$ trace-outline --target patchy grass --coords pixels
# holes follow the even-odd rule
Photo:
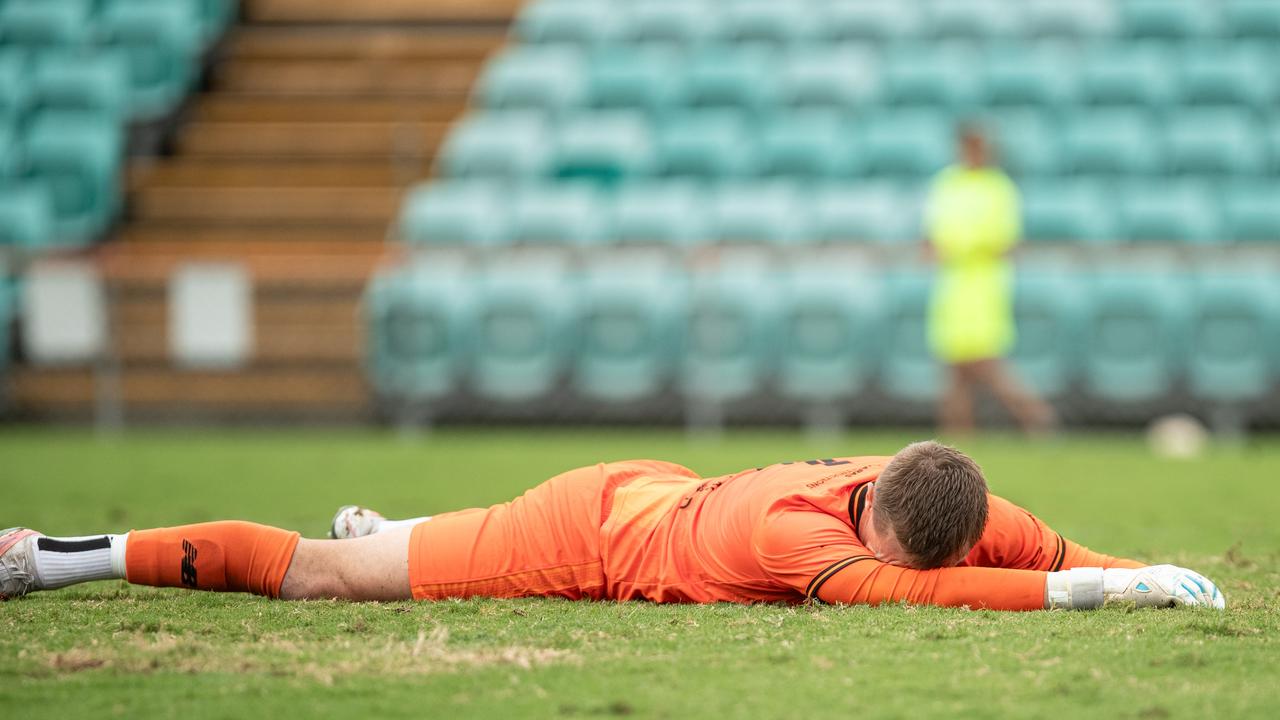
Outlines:
[[[1130,437],[1091,437],[1040,446],[998,437],[968,444],[998,492],[1034,510],[1066,535],[1104,551],[1191,566],[1219,582],[1230,600],[1227,612],[1112,609],[1091,613],[997,613],[917,607],[664,606],[543,600],[406,603],[274,602],[238,595],[203,594],[98,583],[0,604],[0,702],[51,717],[241,717],[250,712],[293,716],[424,717],[668,717],[783,718],[853,714],[873,716],[1043,717],[1063,711],[1121,718],[1272,717],[1280,700],[1280,508],[1280,445],[1270,439],[1184,463],[1154,460]],[[779,459],[890,452],[911,437],[893,434],[856,435],[820,443],[789,433],[732,433],[721,442],[690,442],[677,432],[449,431],[415,443],[375,433],[138,434],[107,442],[76,432],[9,430],[0,433],[0,526],[22,524],[66,534],[242,517],[321,534],[334,507],[356,500],[401,516],[501,501],[553,473],[599,460],[646,456],[677,460],[709,476]]]

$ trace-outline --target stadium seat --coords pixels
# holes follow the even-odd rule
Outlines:
[[[1265,109],[1275,96],[1278,87],[1265,53],[1262,48],[1230,43],[1198,43],[1180,53],[1179,77],[1177,99],[1182,105],[1246,105],[1259,110]]]
[[[626,183],[614,194],[613,221],[613,242],[625,244],[657,244],[675,247],[686,247],[709,241],[713,235],[711,205],[702,186],[686,181]]]
[[[0,7],[0,44],[33,49],[74,48],[89,44],[93,39],[91,34],[94,26],[91,20],[95,4],[89,0],[39,0],[32,2],[9,2]]]
[[[6,247],[38,250],[49,245],[53,238],[53,211],[47,189],[41,184],[28,182],[20,183],[10,180],[0,182],[0,248]]]
[[[920,36],[923,32],[923,15],[920,0],[899,0],[892,2],[866,2],[862,0],[831,0],[826,6],[818,30],[819,35],[831,41],[869,41],[889,43],[902,39]]]
[[[1194,181],[1143,180],[1130,183],[1120,192],[1118,208],[1120,234],[1123,238],[1133,241],[1173,241],[1189,244],[1209,244],[1223,241],[1224,237],[1215,196],[1207,185]]]
[[[1039,394],[1048,397],[1061,397],[1070,392],[1077,375],[1080,361],[1086,291],[1077,277],[1059,272],[1020,271],[1016,277],[1014,310],[1017,333],[1011,359],[1018,371],[1018,376]]]
[[[854,136],[850,125],[841,113],[823,110],[806,110],[776,115],[764,126],[759,135],[758,156],[758,171],[765,176],[781,176],[802,179],[827,177],[851,172],[856,163]]]
[[[419,184],[407,193],[401,207],[397,230],[397,239],[417,245],[459,245],[477,248],[505,245],[509,241],[510,227],[504,193],[500,187],[484,181],[455,181],[436,181]]]
[[[103,123],[116,124],[127,118],[128,78],[126,64],[118,54],[107,51],[84,53],[75,51],[46,53],[36,57],[33,64],[34,71],[30,82],[29,111],[34,114],[49,112],[61,113],[72,112],[90,113]]]
[[[695,276],[691,285],[690,300],[685,319],[683,352],[678,371],[679,385],[685,397],[696,403],[724,403],[744,398],[760,392],[774,367],[777,338],[773,279],[766,274],[743,272],[720,272]]]
[[[1119,18],[1113,0],[1028,0],[1024,9],[1024,30],[1033,37],[1058,38],[1094,38],[1110,36],[1118,30]]]
[[[1229,185],[1223,192],[1225,234],[1228,239],[1244,242],[1273,242],[1280,248],[1280,201],[1280,184],[1272,180],[1259,181],[1240,181]]]
[[[808,237],[799,190],[795,185],[784,180],[743,183],[725,183],[712,190],[713,234],[718,241],[731,243],[756,243],[781,246],[797,244]]]
[[[954,129],[948,121],[933,111],[918,109],[879,112],[867,118],[861,127],[862,167],[869,174],[917,177],[934,173],[946,166],[952,159]]]
[[[645,2],[625,3],[614,7],[625,8],[621,34],[624,39],[641,43],[669,45],[677,47],[692,47],[717,36],[723,17],[719,3],[706,0],[645,0]]]
[[[103,124],[99,119],[77,114],[46,113],[36,118],[27,133],[25,147],[26,162],[25,173],[29,178],[45,184],[50,190],[55,220],[54,231],[58,242],[88,242],[105,230],[120,208],[121,198],[118,178],[123,142],[119,126]]]
[[[1088,105],[1122,105],[1161,109],[1168,103],[1175,87],[1174,56],[1167,47],[1157,43],[1119,43],[1086,52],[1083,57],[1078,93],[1080,100]]]
[[[1106,243],[1117,239],[1114,214],[1114,204],[1105,186],[1090,180],[1049,178],[1026,181],[1022,186],[1024,236],[1030,241],[1070,241],[1094,243]]]
[[[981,81],[979,100],[984,107],[995,108],[1028,106],[1059,110],[1073,99],[1076,87],[1076,65],[1074,57],[1058,48],[1035,46],[1015,42],[998,44],[988,47],[982,58]]]
[[[476,92],[483,106],[493,109],[521,109],[532,108],[547,111],[562,111],[579,106],[586,100],[587,78],[584,56],[577,49],[553,46],[517,46],[503,51],[487,63],[476,85]]]
[[[1280,303],[1275,276],[1268,273],[1228,274],[1210,272],[1198,275],[1195,285],[1195,299],[1190,311],[1187,371],[1189,389],[1194,396],[1207,401],[1222,403],[1241,402],[1265,397],[1275,385],[1274,361],[1280,334]]]
[[[398,401],[423,401],[443,398],[456,393],[470,364],[473,322],[474,284],[470,275],[453,269],[437,270],[428,266],[410,267],[376,275],[366,290],[363,305],[368,330],[366,360],[368,373],[379,396]]]
[[[777,83],[777,68],[779,60],[775,52],[761,48],[740,48],[728,45],[717,45],[694,52],[686,58],[682,72],[683,81],[679,88],[679,102],[688,107],[698,109],[715,109],[722,108],[758,111],[773,104]]]
[[[474,392],[484,399],[502,402],[526,402],[546,396],[558,387],[566,371],[573,342],[574,291],[569,279],[561,273],[532,266],[518,269],[489,269],[479,283],[473,317],[474,328],[471,385]]]
[[[1175,172],[1202,175],[1229,175],[1256,174],[1266,170],[1266,157],[1258,150],[1264,143],[1251,115],[1243,108],[1185,109],[1166,120],[1164,142],[1169,169]]]
[[[1179,362],[1185,342],[1186,312],[1184,291],[1185,283],[1165,273],[1122,274],[1109,272],[1097,280],[1090,304],[1082,346],[1089,349],[1084,358],[1084,382],[1086,390],[1096,398],[1117,403],[1152,401],[1166,395],[1173,389],[1182,369]]]
[[[875,182],[871,183],[832,183],[821,186],[813,193],[810,232],[815,241],[832,243],[861,242],[891,243],[906,241],[917,236],[918,220],[904,192],[892,183]]]
[[[961,38],[983,40],[1008,37],[1021,33],[1024,16],[1022,3],[1010,3],[1003,0],[934,0],[929,6],[928,32],[937,38]]]
[[[822,17],[816,8],[801,0],[778,2],[774,0],[734,0],[721,4],[723,19],[719,29],[722,40],[738,44],[770,44],[775,46],[802,45],[813,40]]]
[[[467,116],[452,127],[441,148],[440,167],[444,175],[455,177],[483,176],[492,177],[525,178],[544,176],[549,172],[553,143],[545,120],[537,114],[526,112],[508,112],[504,113],[480,113]]]
[[[22,167],[22,150],[16,122],[0,117],[0,181],[14,177],[19,173]]]
[[[596,188],[584,183],[537,184],[520,187],[514,194],[511,204],[510,235],[512,242],[535,245],[586,246],[597,245],[607,241],[610,223],[605,207]]]
[[[930,274],[919,272],[903,272],[893,276],[890,282],[889,293],[890,301],[884,326],[883,339],[880,343],[883,360],[880,366],[881,387],[891,398],[901,401],[921,403],[935,401],[942,389],[942,370],[927,344],[926,317],[932,281]]]
[[[681,274],[651,270],[642,273],[631,268],[626,271],[610,270],[587,273],[580,292],[579,343],[574,364],[572,382],[578,393],[589,399],[606,402],[627,402],[653,397],[666,389],[672,380],[679,351],[682,315],[686,305],[685,278]]]
[[[29,72],[26,56],[24,52],[0,48],[0,126],[15,127],[23,120],[27,111],[29,92],[28,84]]]
[[[871,339],[882,337],[883,293],[880,281],[876,277],[832,270],[805,269],[787,274],[781,292],[779,343],[780,352],[777,364],[777,386],[783,396],[809,404],[840,404],[867,389],[879,362],[880,345]]]
[[[1061,172],[1064,162],[1059,147],[1059,134],[1056,123],[1052,121],[1049,114],[1033,111],[1001,113],[986,130],[996,149],[999,164],[1016,177],[1039,177],[1055,175]]]
[[[1104,109],[1079,113],[1068,118],[1064,124],[1062,151],[1067,171],[1085,174],[1151,174],[1161,169],[1162,158],[1158,148],[1154,125],[1146,112],[1132,109]]]
[[[1233,37],[1263,39],[1273,41],[1280,39],[1280,6],[1272,0],[1225,0],[1223,7],[1223,23],[1226,33]]]
[[[605,111],[578,114],[562,122],[558,127],[553,172],[557,178],[582,178],[605,182],[615,182],[622,179],[651,173],[654,153],[650,127],[643,114],[632,111]]]
[[[1184,39],[1215,34],[1218,30],[1217,3],[1200,0],[1120,0],[1119,5],[1122,29],[1127,36],[1135,38]]]
[[[211,44],[219,38],[235,20],[239,13],[240,0],[195,0],[198,6],[198,12],[202,34],[206,45]]]
[[[590,55],[587,104],[593,108],[606,109],[642,109],[655,116],[665,113],[675,102],[679,88],[679,56],[669,48],[658,47],[609,46]]]
[[[874,56],[863,49],[848,47],[827,47],[814,45],[796,49],[786,55],[779,71],[777,101],[780,106],[797,109],[827,109],[834,110],[861,109],[875,103],[879,97],[881,77],[879,65]]]
[[[978,75],[973,69],[979,65],[979,56],[966,46],[947,44],[940,45],[930,42],[896,44],[888,51],[884,66],[883,102],[900,106],[928,106],[952,113],[964,113],[972,108],[979,90]]]
[[[200,21],[196,5],[170,0],[116,0],[105,9],[99,22],[102,39],[124,55],[129,89],[128,106],[132,117],[138,119],[155,119],[171,111],[183,98],[195,79],[202,42]]]
[[[608,43],[618,35],[623,21],[619,6],[614,3],[598,0],[539,0],[524,4],[514,24],[515,33],[522,42],[538,44],[574,44],[585,47]]]
[[[705,110],[674,115],[667,119],[659,131],[658,172],[663,175],[711,178],[732,178],[752,173],[755,168],[755,157],[745,118],[738,112],[726,110]]]

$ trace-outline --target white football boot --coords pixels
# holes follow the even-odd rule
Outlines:
[[[381,514],[374,510],[354,505],[348,505],[340,508],[334,516],[329,533],[329,537],[335,539],[348,539],[362,537],[376,533],[385,519]]]
[[[0,532],[0,601],[22,596],[27,594],[38,587],[33,548],[35,542],[42,534],[30,529],[15,527]]]

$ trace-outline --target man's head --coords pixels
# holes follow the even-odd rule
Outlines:
[[[933,441],[910,444],[897,453],[880,474],[870,495],[870,511],[862,533],[869,548],[884,562],[920,569],[928,569],[955,565],[961,561],[980,538],[986,525],[988,510],[987,485],[980,468],[973,460],[958,450]]]
[[[957,130],[956,140],[957,144],[957,153],[961,162],[968,167],[973,168],[985,167],[993,162],[992,152],[987,136],[981,127],[975,124],[962,124]]]

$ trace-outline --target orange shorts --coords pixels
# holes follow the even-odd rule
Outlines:
[[[566,472],[538,485],[510,503],[437,515],[413,527],[409,549],[409,578],[415,600],[475,597],[555,596],[576,599],[604,599],[606,584],[602,567],[600,529],[611,508],[614,490],[637,476],[656,472],[689,471],[671,464],[651,460],[597,465]]]

